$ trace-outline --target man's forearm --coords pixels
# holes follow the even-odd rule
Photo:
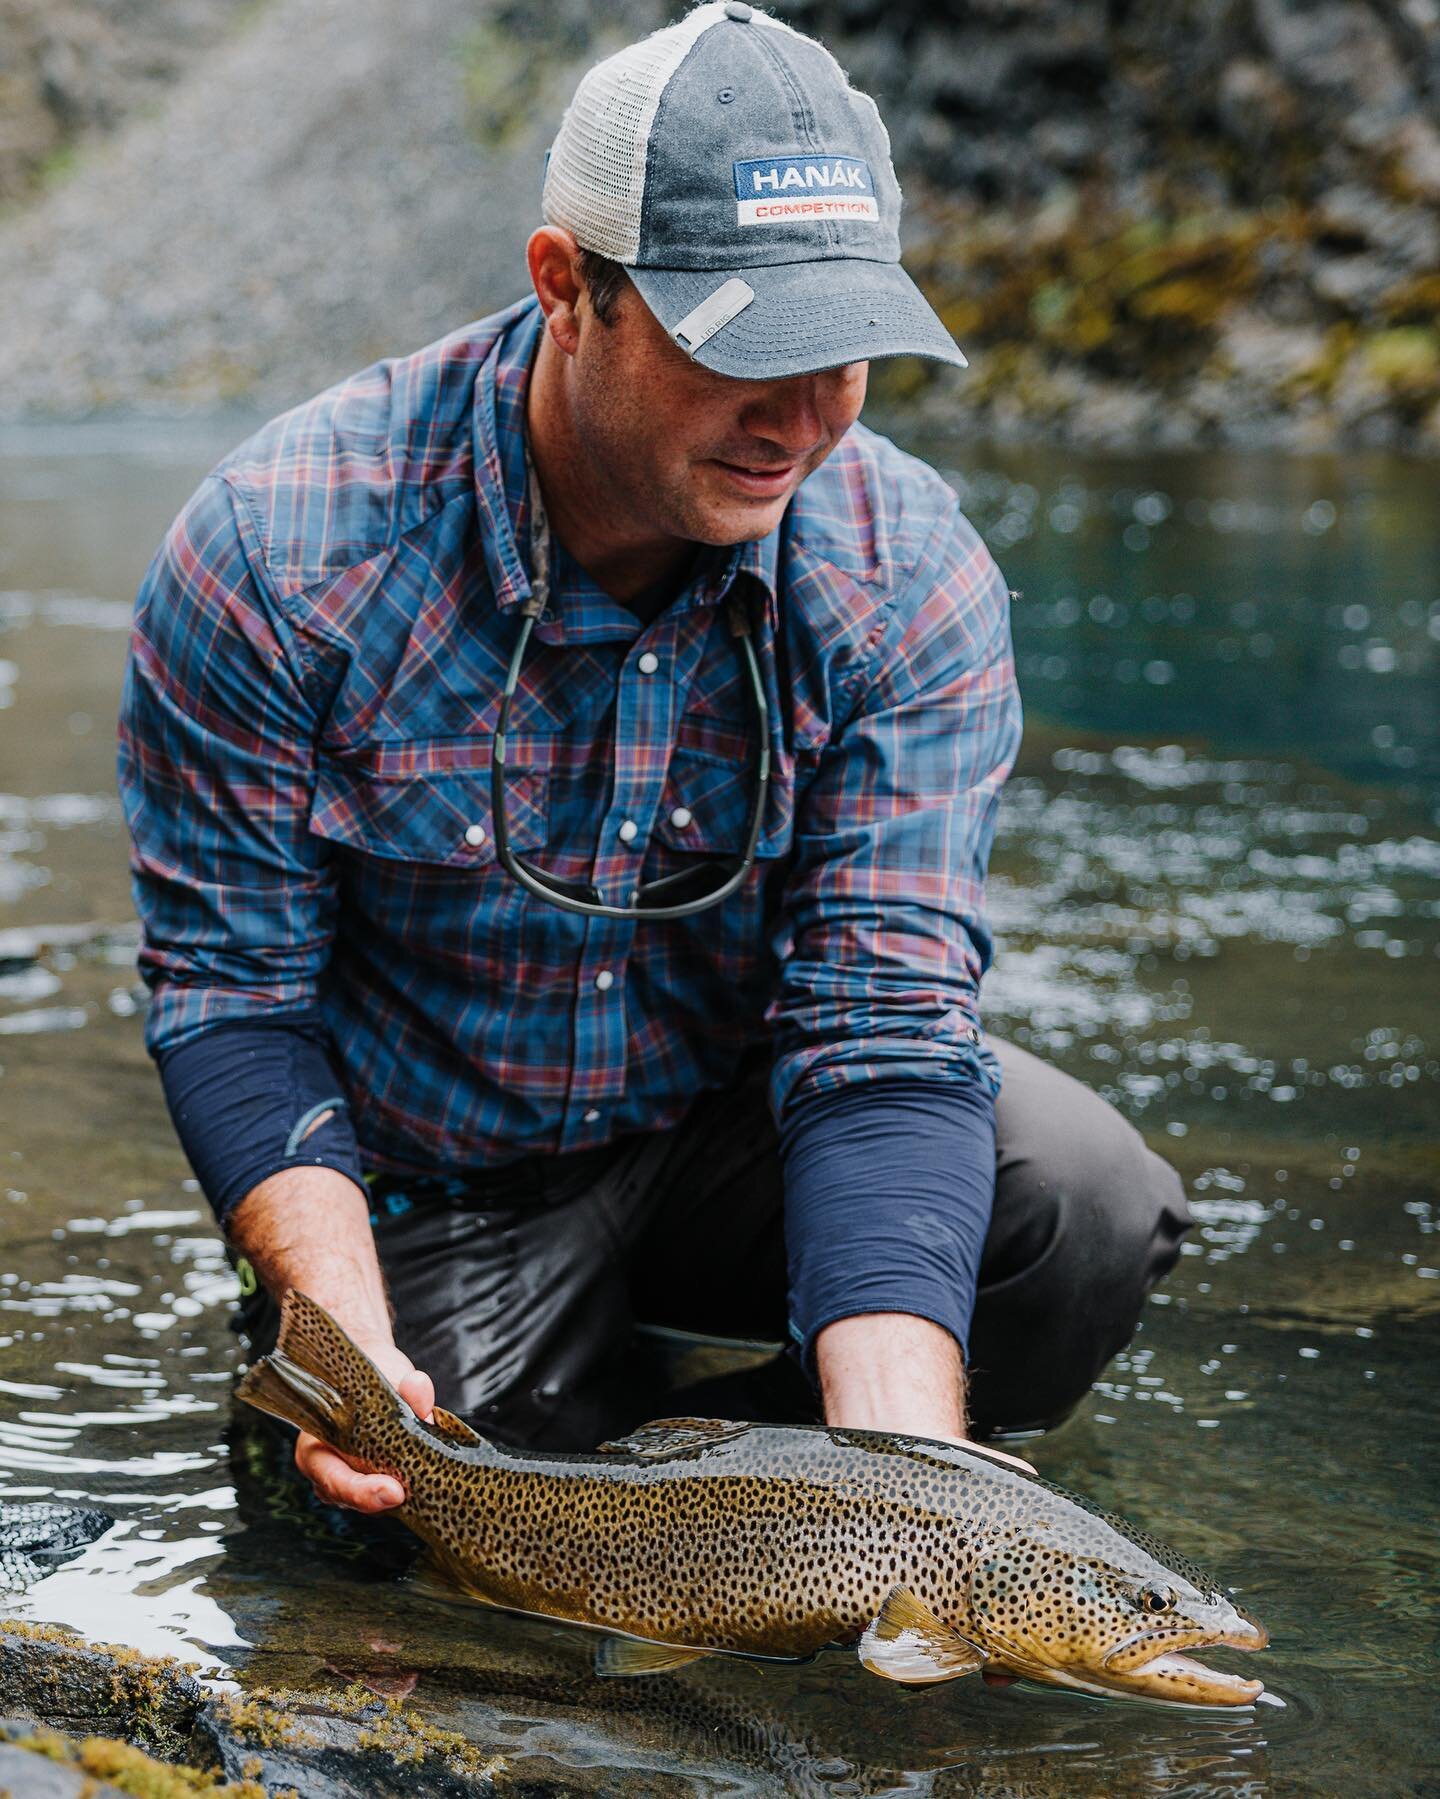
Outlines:
[[[277,1302],[292,1285],[318,1302],[362,1345],[393,1341],[392,1320],[364,1197],[351,1179],[327,1168],[285,1169],[257,1184],[236,1207],[229,1220],[229,1236]]]
[[[817,1335],[815,1351],[827,1422],[836,1425],[952,1438],[966,1435],[965,1377],[961,1353],[952,1333],[927,1319],[911,1314],[891,1312],[858,1315],[834,1321]]]

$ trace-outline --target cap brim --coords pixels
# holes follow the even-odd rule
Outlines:
[[[730,272],[636,268],[626,269],[650,309],[669,335],[728,280],[738,278],[754,290],[754,299],[690,351],[697,363],[718,373],[745,379],[774,379],[877,358],[912,355],[965,367],[968,362],[916,285],[899,264],[853,259],[813,260],[745,268]]]

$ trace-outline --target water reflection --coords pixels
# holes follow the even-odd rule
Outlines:
[[[565,1763],[677,1776],[696,1791],[1193,1794],[1411,1790],[1428,1777],[1438,1429],[1415,1372],[1436,1365],[1440,1278],[1435,1208],[1440,731],[1435,698],[1440,635],[1433,472],[1378,461],[1308,464],[1202,458],[1149,463],[938,451],[1020,589],[1015,632],[1030,719],[1024,760],[1006,796],[993,883],[1000,948],[986,997],[993,1022],[1109,1094],[1183,1169],[1199,1219],[1178,1271],[1081,1415],[1033,1448],[1040,1468],[1226,1572],[1273,1630],[1264,1675],[1290,1708],[1270,1716],[1164,1716],[1021,1688],[993,1693],[970,1682],[907,1697],[833,1655],[797,1671],[706,1663],[654,1681],[596,1684],[586,1642],[550,1626],[436,1608],[330,1539],[255,1476],[230,1422],[232,1277],[178,1153],[140,1037],[123,837],[112,786],[110,741],[131,589],[174,508],[235,431],[184,440],[34,436],[0,462],[0,1498],[101,1505],[118,1523],[68,1564],[0,1607],[261,1679],[323,1690],[358,1672],[433,1718]]]

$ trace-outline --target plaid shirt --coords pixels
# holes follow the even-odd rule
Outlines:
[[[990,954],[981,899],[996,802],[1020,735],[1004,584],[991,558],[935,472],[858,425],[797,493],[780,530],[760,542],[700,556],[685,592],[646,625],[560,557],[551,607],[537,627],[511,717],[507,811],[514,847],[552,872],[623,900],[635,883],[739,847],[748,806],[751,721],[721,599],[744,584],[772,713],[774,776],[757,863],[742,891],[714,910],[669,923],[579,919],[526,894],[495,862],[489,792],[492,732],[529,578],[523,403],[542,318],[531,299],[403,359],[381,363],[273,422],[219,465],[176,521],[141,586],[124,694],[119,758],[151,1005],[146,1037],[157,1053],[226,1022],[319,1010],[329,1028],[367,1166],[401,1172],[497,1165],[527,1153],[565,1152],[676,1122],[699,1090],[726,1083],[746,1046],[772,1035],[776,1116],[803,1093],[899,1075],[996,1087],[998,1070],[978,1031],[977,988]]]

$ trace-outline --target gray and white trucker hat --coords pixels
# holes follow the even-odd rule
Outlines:
[[[570,229],[582,247],[624,264],[647,305],[675,341],[703,366],[729,376],[771,379],[868,359],[913,354],[964,366],[967,361],[899,261],[900,192],[890,160],[889,138],[873,100],[853,88],[823,45],[740,0],[711,0],[672,25],[596,64],[581,80],[548,156],[543,196],[545,222]]]

